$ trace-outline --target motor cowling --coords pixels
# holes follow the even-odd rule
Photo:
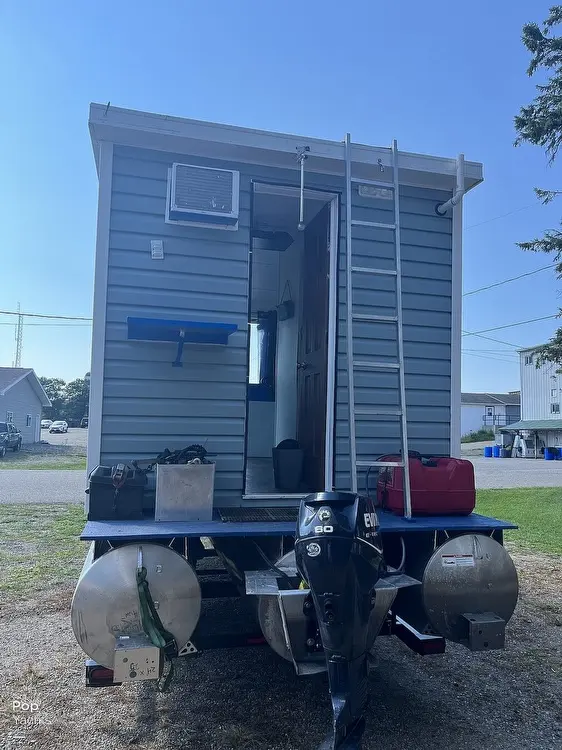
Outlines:
[[[375,586],[384,570],[384,564],[376,514],[370,499],[352,493],[338,492],[325,492],[311,495],[301,501],[295,544],[296,563],[300,573],[310,588],[327,665],[334,720],[332,748],[353,747],[362,731],[363,715],[367,698],[367,655],[372,645],[369,641],[369,622],[375,601]]]

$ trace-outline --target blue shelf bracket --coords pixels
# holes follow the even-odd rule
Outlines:
[[[173,367],[183,367],[183,363],[181,361],[182,356],[185,337],[185,332],[182,328],[180,331],[180,339],[178,343],[177,349],[176,358],[172,364]]]
[[[222,323],[146,318],[127,317],[127,340],[145,341],[170,342],[177,343],[177,350],[176,357],[172,364],[173,367],[182,367],[183,348],[185,344],[208,344],[224,346],[228,344],[229,336],[238,329],[237,325],[228,323]]]

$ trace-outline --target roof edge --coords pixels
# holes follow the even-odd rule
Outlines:
[[[46,408],[51,406],[51,402],[46,393],[33,368],[25,368],[25,371],[18,377],[14,380],[6,387],[0,391],[0,396],[4,396],[9,391],[16,385],[31,375],[33,376],[32,382],[31,384],[33,389],[41,401],[42,406]]]
[[[98,158],[96,145],[102,140],[121,145],[180,153],[197,153],[205,143],[212,144],[217,158],[224,158],[224,153],[230,151],[232,161],[243,151],[249,156],[249,161],[263,162],[267,153],[283,157],[283,166],[298,168],[296,157],[297,149],[307,145],[310,149],[307,169],[313,171],[343,173],[345,161],[345,143],[337,141],[261,130],[127,109],[92,102],[90,106],[89,126],[96,162]],[[447,158],[400,151],[401,172],[433,174],[435,178],[446,178],[442,189],[451,189],[456,178],[456,158]],[[369,178],[361,170],[391,166],[392,153],[391,148],[352,143],[352,160],[357,166],[358,177]],[[483,180],[483,168],[480,162],[465,161],[465,183],[468,191]],[[384,175],[377,175],[377,179],[385,179]]]

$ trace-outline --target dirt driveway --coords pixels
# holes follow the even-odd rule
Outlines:
[[[325,677],[295,678],[292,667],[266,648],[208,652],[190,660],[180,660],[169,694],[158,694],[150,683],[109,689],[87,690],[83,687],[83,657],[70,631],[68,613],[72,587],[64,584],[29,600],[13,600],[0,614],[3,647],[0,652],[1,746],[6,750],[29,748],[36,750],[121,750],[127,747],[152,750],[314,750],[331,722]],[[514,556],[521,576],[522,592],[519,607],[509,627],[507,650],[474,654],[459,646],[448,647],[446,655],[421,658],[393,639],[380,638],[376,644],[377,663],[371,679],[371,704],[363,750],[514,750],[559,750],[562,745],[562,708],[559,695],[562,682],[562,569],[560,557],[519,552]],[[37,701],[36,726],[16,727],[12,707],[13,699]],[[232,599],[208,604],[226,628],[240,616],[239,607]]]

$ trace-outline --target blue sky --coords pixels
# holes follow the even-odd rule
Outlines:
[[[365,0],[296,2],[163,0],[159,2],[106,0],[86,4],[68,0],[3,0],[0,16],[0,164],[0,225],[3,231],[0,309],[13,311],[19,301],[24,311],[77,316],[91,316],[97,185],[87,126],[88,105],[91,100],[144,110],[340,140],[348,130],[356,141],[384,146],[397,137],[400,149],[449,156],[464,152],[467,158],[484,162],[485,180],[465,200],[464,285],[466,292],[548,264],[549,258],[522,253],[514,242],[533,237],[559,222],[560,204],[543,207],[535,201],[532,186],[560,187],[560,166],[549,167],[541,150],[530,146],[514,149],[513,115],[534,96],[534,82],[525,76],[528,56],[519,39],[523,22],[545,18],[550,3],[537,0],[475,0],[470,3]],[[559,284],[549,270],[464,300],[464,329],[476,331],[557,313]],[[46,326],[35,320],[24,331],[23,364],[46,376],[81,377],[89,368],[90,328],[81,324]],[[463,337],[463,390],[502,390],[518,389],[519,377],[515,348],[473,336]],[[541,343],[555,331],[558,321],[549,320],[487,334],[518,346]],[[0,365],[11,365],[14,349],[13,318],[0,314]]]

